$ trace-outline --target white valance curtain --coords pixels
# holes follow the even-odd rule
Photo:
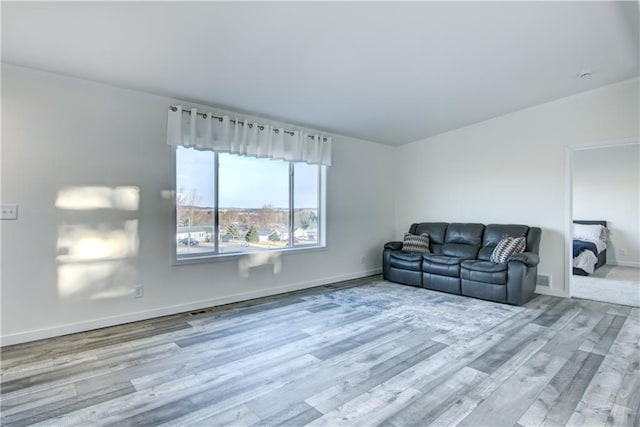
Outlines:
[[[331,149],[332,141],[331,137],[298,130],[289,130],[267,124],[260,124],[246,120],[230,119],[228,115],[216,115],[210,112],[199,111],[195,108],[185,110],[179,105],[168,109],[167,144],[174,146],[191,147],[200,150],[205,150],[261,158],[265,158],[330,166],[331,162]],[[182,111],[189,111],[188,115]]]

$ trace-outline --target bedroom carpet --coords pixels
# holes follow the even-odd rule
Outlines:
[[[572,276],[571,291],[572,297],[588,299],[618,304],[640,307],[640,269],[637,268],[605,265],[589,276]]]
[[[628,267],[624,266],[608,265],[604,265],[588,277],[602,278],[621,281],[634,282],[640,285],[640,268]]]

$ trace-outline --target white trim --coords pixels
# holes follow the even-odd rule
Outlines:
[[[616,148],[638,144],[639,140],[636,138],[625,138],[625,139],[609,141],[595,142],[583,144],[574,144],[566,146],[574,151],[588,150],[593,149],[612,148]]]
[[[319,175],[318,181],[319,187],[318,201],[319,211],[319,218],[317,223],[318,231],[318,241],[322,247],[327,247],[327,231],[328,225],[326,212],[327,210],[327,166],[320,166],[318,171]]]
[[[554,289],[544,286],[537,286],[535,290],[536,295],[537,294],[546,295],[569,298],[570,297],[568,293],[561,290]]]
[[[568,297],[571,293],[571,278],[573,270],[572,228],[573,214],[573,163],[572,165],[573,150],[572,146],[565,146],[565,153],[565,219],[564,235],[565,245],[565,253],[564,260],[565,272],[564,289],[558,290]]]
[[[576,151],[614,147],[619,147],[636,144],[640,142],[640,138],[624,138],[626,139],[594,142],[583,144],[574,144],[565,146],[565,240],[565,290],[553,290],[561,292],[567,296],[571,296],[571,285],[573,264],[572,263],[572,232],[573,210],[573,153]]]
[[[347,280],[351,280],[382,273],[382,268],[375,269],[315,280],[265,289],[206,300],[196,301],[190,303],[171,306],[124,315],[113,316],[84,322],[74,323],[7,335],[0,337],[0,347],[81,332],[170,315],[211,307],[263,297],[330,284]]]
[[[273,249],[262,251],[236,252],[210,255],[213,252],[206,252],[199,256],[195,254],[192,256],[174,260],[173,266],[178,267],[195,264],[215,262],[236,261],[239,259],[249,257],[258,254],[279,254],[284,255],[311,252],[326,251],[328,247],[317,245],[307,245],[309,246],[288,247],[277,249]]]

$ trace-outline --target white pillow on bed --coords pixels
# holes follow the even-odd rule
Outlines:
[[[601,237],[605,234],[603,225],[593,224],[581,224],[573,223],[573,239],[582,240],[593,241],[598,240],[602,240]]]

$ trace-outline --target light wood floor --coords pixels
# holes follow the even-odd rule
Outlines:
[[[188,313],[4,348],[2,350],[1,425],[18,426],[33,424],[63,426],[117,425],[121,426],[156,425],[239,426],[243,425],[410,426],[442,425],[485,426],[573,425],[577,426],[616,425],[639,426],[640,393],[640,309],[591,301],[540,296],[484,331],[477,328],[485,307],[495,315],[502,307],[465,298],[441,300],[457,311],[469,303],[470,310],[457,318],[457,331],[447,331],[371,307],[365,300],[349,299],[347,305],[329,297],[350,291],[377,292],[374,284],[382,279],[374,277],[217,308],[194,315]],[[399,287],[388,304],[411,311],[411,300],[418,304],[428,290],[385,284]]]

